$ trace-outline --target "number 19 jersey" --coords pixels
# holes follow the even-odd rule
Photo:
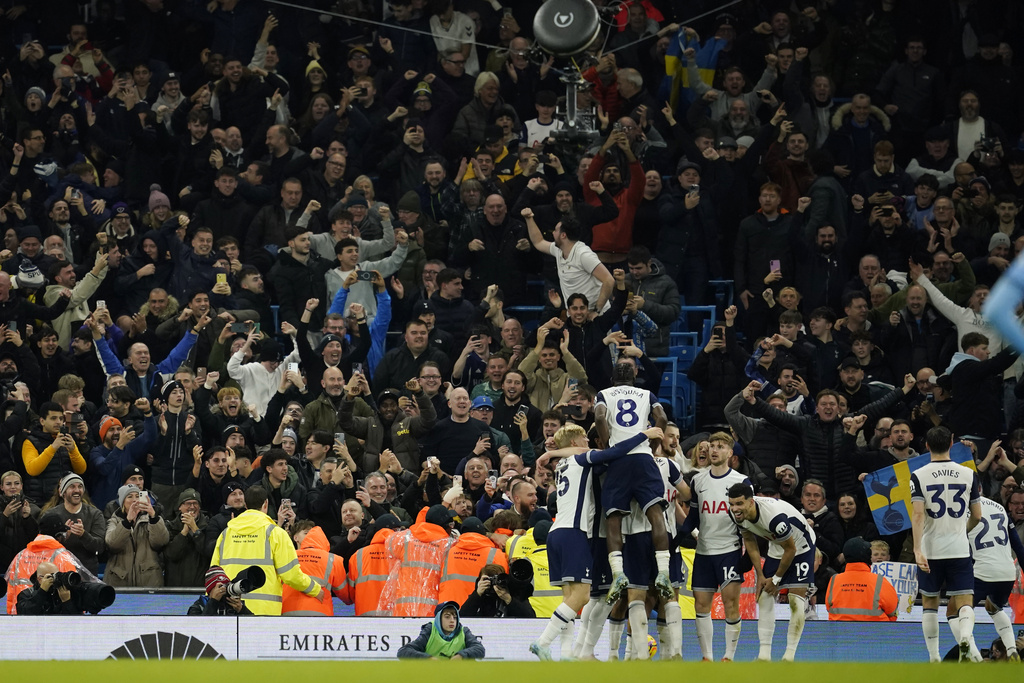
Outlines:
[[[649,420],[654,404],[657,400],[650,391],[628,385],[619,385],[600,391],[597,396],[596,403],[603,403],[608,411],[609,447],[633,437],[649,428]],[[634,448],[630,453],[652,453],[649,442],[645,439],[641,444]]]
[[[967,533],[967,525],[970,504],[980,501],[980,486],[974,471],[953,461],[932,461],[911,473],[910,485],[912,502],[920,501],[924,504],[925,514],[921,543],[921,548],[927,560],[942,559],[969,558],[971,554]]]

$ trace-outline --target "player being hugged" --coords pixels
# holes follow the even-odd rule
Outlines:
[[[590,450],[586,434],[581,426],[569,423],[559,429],[553,437],[558,450],[547,452],[536,462],[540,467],[557,458],[555,473],[558,513],[547,538],[550,584],[562,587],[563,601],[554,611],[540,638],[530,645],[530,651],[543,660],[551,660],[550,647],[555,638],[562,636],[562,660],[572,659],[567,647],[571,639],[567,637],[578,612],[588,603],[592,573],[590,544],[596,510],[592,481],[594,465],[611,463],[629,454],[635,448],[650,439],[661,439],[664,433],[658,428],[651,428],[602,451]],[[583,658],[593,659],[593,647]]]
[[[948,599],[959,618],[949,622],[960,649],[960,660],[972,659],[973,632],[975,619],[973,603],[974,577],[968,533],[982,520],[980,484],[974,471],[951,460],[949,454],[952,443],[952,435],[949,429],[940,426],[931,428],[925,436],[930,453],[930,462],[912,473],[910,481],[915,559],[919,570],[919,583],[923,607],[922,627],[930,661],[940,662],[938,612],[941,591],[944,585]]]
[[[630,513],[633,499],[650,523],[657,570],[654,585],[664,598],[671,598],[674,594],[669,573],[670,553],[663,511],[667,504],[661,473],[654,460],[650,443],[645,440],[630,451],[631,456],[609,462],[601,492],[601,503],[607,522],[607,542],[609,563],[612,571],[612,584],[606,599],[609,604],[616,603],[630,583],[623,569],[622,517]],[[634,437],[647,429],[652,415],[658,428],[664,430],[667,425],[667,417],[657,399],[650,391],[633,386],[634,377],[633,368],[630,363],[616,363],[613,372],[613,386],[598,393],[595,409],[595,421],[600,441],[609,448]]]
[[[692,479],[688,496],[684,493],[681,497],[689,499],[690,512],[695,518],[698,535],[692,575],[692,589],[694,597],[697,636],[703,660],[713,661],[713,626],[711,615],[714,594],[720,590],[726,617],[726,648],[723,660],[731,661],[735,656],[741,629],[739,602],[743,577],[741,566],[741,537],[730,513],[729,502],[729,489],[736,484],[752,485],[748,477],[732,469],[728,464],[733,452],[734,439],[727,432],[716,432],[697,446],[708,450],[710,467],[699,471]]]
[[[816,537],[812,529],[808,527],[802,514],[790,504],[773,498],[754,496],[750,484],[740,483],[730,487],[728,491],[730,509],[735,523],[741,531],[746,549],[757,575],[758,633],[760,646],[758,660],[770,661],[775,622],[774,610],[775,598],[781,588],[787,589],[791,615],[783,661],[793,661],[805,623],[805,611],[808,589],[813,582]],[[757,537],[767,539],[769,550],[762,569]]]

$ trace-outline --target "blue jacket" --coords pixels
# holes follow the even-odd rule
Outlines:
[[[385,352],[386,334],[392,318],[391,299],[386,290],[376,294],[377,312],[369,327],[371,338],[371,347],[367,355],[368,371],[367,376],[373,376],[377,366]],[[329,310],[327,314],[339,314],[344,315],[349,290],[342,287],[337,292]]]
[[[134,370],[126,363],[121,363],[107,343],[94,343],[94,348],[98,354],[105,373],[108,377],[114,374],[123,374],[127,385],[139,398],[150,398],[150,390],[154,383],[157,373],[164,374],[173,374],[186,359],[198,339],[197,335],[190,329],[164,360],[157,364],[151,364],[144,378],[140,378]]]
[[[109,449],[101,444],[92,449],[88,457],[87,477],[89,478],[89,489],[93,504],[102,509],[112,500],[116,499],[118,489],[123,483],[121,479],[122,472],[130,465],[143,463],[150,447],[156,441],[157,431],[155,414],[144,420],[143,434],[132,441],[123,449],[117,448]]]

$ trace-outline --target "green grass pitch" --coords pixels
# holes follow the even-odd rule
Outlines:
[[[134,675],[143,676],[147,683],[180,683],[184,681],[214,681],[228,683],[257,680],[286,680],[300,677],[309,680],[328,680],[323,677],[342,672],[351,680],[373,680],[377,683],[451,683],[454,676],[479,676],[482,672],[492,680],[536,680],[537,676],[567,676],[590,683],[619,682],[632,676],[671,675],[676,673],[700,675],[702,683],[734,683],[738,680],[764,680],[766,667],[772,669],[772,674],[796,678],[791,680],[823,680],[832,683],[861,683],[872,680],[888,680],[903,683],[930,683],[963,678],[967,672],[962,668],[980,666],[983,670],[967,675],[984,676],[985,683],[1020,683],[1023,669],[1017,664],[922,664],[778,663],[626,662],[611,663],[469,662],[408,661],[398,662],[254,662],[203,661],[198,662],[91,661],[87,662],[5,662],[4,678],[11,681],[31,680],[56,675],[65,680],[104,683]]]

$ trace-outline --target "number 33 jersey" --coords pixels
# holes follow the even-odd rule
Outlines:
[[[953,461],[929,462],[912,473],[910,483],[912,502],[920,501],[924,504],[925,514],[921,544],[921,548],[927,560],[971,557],[967,532],[970,505],[980,500],[981,496],[979,483],[974,471]]]
[[[595,403],[603,403],[608,411],[607,419],[609,427],[609,448],[648,429],[653,405],[657,400],[650,391],[627,385],[619,385],[600,391]],[[633,449],[631,453],[652,453],[649,442],[645,439],[641,444]]]

